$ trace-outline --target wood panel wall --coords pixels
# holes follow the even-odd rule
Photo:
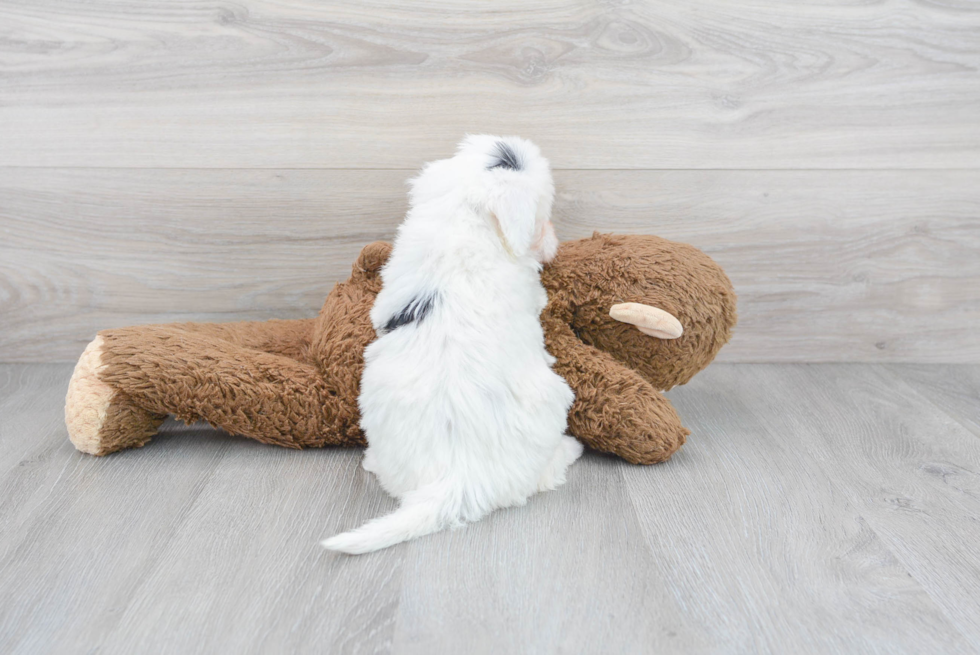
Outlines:
[[[364,242],[390,237],[405,208],[405,180],[423,161],[446,156],[465,132],[517,133],[537,141],[556,168],[556,216],[564,239],[602,231],[653,233],[699,245],[727,269],[740,295],[740,326],[721,358],[730,361],[980,361],[980,77],[980,4],[971,0],[871,3],[847,0],[794,3],[692,0],[657,2],[316,2],[309,0],[226,2],[0,0],[0,361],[71,361],[98,329],[132,323],[311,316]]]

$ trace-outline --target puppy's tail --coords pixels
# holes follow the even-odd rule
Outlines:
[[[326,549],[352,554],[361,554],[371,552],[438,531],[458,521],[459,505],[449,481],[440,481],[409,492],[405,495],[399,508],[391,514],[372,520],[359,528],[325,540],[321,543]]]

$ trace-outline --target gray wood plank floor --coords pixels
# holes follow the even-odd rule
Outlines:
[[[70,365],[0,365],[0,653],[545,652],[980,653],[980,366],[716,364],[670,396],[693,433],[686,447],[666,465],[644,468],[589,454],[573,468],[567,486],[474,525],[355,559],[320,550],[317,540],[391,509],[395,505],[359,467],[359,452],[342,450],[295,452],[263,446],[202,427],[171,424],[148,447],[100,459],[77,454],[68,442],[61,417]]]

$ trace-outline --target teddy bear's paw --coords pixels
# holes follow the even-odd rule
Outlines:
[[[369,277],[375,277],[380,271],[389,258],[392,247],[388,242],[371,242],[363,247],[355,263],[353,270],[354,274]]]
[[[633,464],[647,465],[665,462],[684,444],[690,431],[678,424],[677,426],[662,426],[657,433],[639,437],[635,437],[619,445],[611,451]]]
[[[99,435],[107,417],[108,409],[115,391],[98,378],[98,372],[101,367],[101,351],[103,344],[102,337],[97,337],[84,350],[73,372],[66,397],[65,418],[70,440],[78,450],[95,455],[103,455]]]
[[[126,398],[100,379],[99,373],[103,366],[101,359],[104,344],[100,335],[88,345],[77,363],[71,378],[66,398],[65,418],[70,440],[77,449],[89,454],[102,456],[124,448],[143,446],[156,431],[164,417],[149,413],[133,405]]]

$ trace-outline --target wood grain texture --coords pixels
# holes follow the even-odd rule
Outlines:
[[[952,365],[936,366],[914,365],[889,365],[888,371],[900,378],[942,410],[980,438],[980,370],[971,365]]]
[[[391,550],[384,559],[323,562],[327,555],[311,535],[323,536],[323,522],[336,522],[345,508],[343,499],[358,479],[359,451],[305,451],[299,459],[282,449],[266,447],[203,428],[168,424],[150,449],[129,451],[113,461],[82,456],[68,443],[61,410],[70,366],[44,367],[0,366],[0,443],[16,438],[15,425],[35,442],[27,452],[2,451],[0,486],[4,529],[0,534],[0,646],[3,653],[99,652],[299,652],[319,649],[321,644],[354,645],[370,652],[391,640],[382,627],[393,615],[401,553]],[[375,515],[383,509],[370,504],[361,510]]]
[[[585,172],[571,171],[561,174],[560,213],[566,237],[586,236],[593,229],[626,233],[651,233],[698,246],[724,267],[738,292],[739,322],[732,341],[720,354],[722,361],[835,361],[980,362],[980,342],[975,327],[980,320],[980,176],[975,171],[753,171]]]
[[[450,1],[358,3],[254,0],[235,2],[72,2],[65,0],[4,0],[0,5],[0,165],[32,166],[410,168],[445,155],[464,132],[517,133],[537,141],[558,168],[975,168],[980,166],[980,10],[974,2],[871,3],[837,0],[789,4],[715,0],[597,3],[586,0],[496,3],[484,6]]]
[[[0,650],[5,653],[70,652],[362,652],[429,653],[475,652],[768,653],[980,653],[980,557],[975,550],[980,441],[886,367],[867,365],[716,365],[669,394],[693,432],[686,446],[668,464],[642,468],[590,454],[574,466],[566,486],[463,529],[437,534],[368,556],[346,557],[320,550],[317,540],[394,508],[394,503],[360,467],[357,450],[286,451],[195,426],[166,425],[165,432],[144,448],[97,459],[74,451],[59,421],[70,365],[0,365]],[[961,368],[978,377],[977,366]]]
[[[303,452],[300,459],[280,448],[251,444],[229,453],[227,461],[217,466],[194,507],[175,528],[167,544],[160,544],[158,563],[120,611],[114,630],[103,633],[101,643],[107,652],[130,653],[143,650],[147,635],[167,634],[167,651],[213,653],[319,652],[325,648],[338,652],[378,652],[391,642],[399,596],[405,550],[391,550],[376,558],[334,558],[319,545],[348,509],[347,497],[360,494],[369,481],[360,466],[360,451],[331,449]],[[395,508],[385,494],[374,494],[370,502],[360,505],[357,516],[382,514]],[[204,576],[187,574],[194,571],[207,572]]]
[[[390,239],[405,210],[407,171],[28,169],[0,170],[0,361],[73,361],[97,330],[131,324],[185,320],[221,321],[314,316],[334,282],[345,278],[361,245],[376,239]],[[980,343],[974,327],[980,320],[980,186],[973,171],[558,171],[555,215],[561,238],[579,238],[600,231],[655,234],[700,246],[725,268],[738,291],[740,320],[733,341],[721,352],[722,361],[833,361],[980,362]]]
[[[555,492],[534,496],[524,508],[498,512],[477,524],[406,545],[410,566],[406,565],[392,652],[408,653],[531,652],[633,653],[702,652],[711,649],[701,624],[690,620],[685,604],[663,585],[657,560],[642,535],[622,476],[623,462],[588,454],[570,470],[567,484]]]
[[[670,396],[692,434],[680,453],[654,472],[637,466],[622,469],[644,534],[650,544],[661,582],[686,609],[685,620],[699,627],[712,652],[767,653],[870,653],[975,652],[976,646],[951,627],[944,609],[909,573],[875,529],[867,508],[848,494],[853,470],[842,459],[851,452],[814,452],[812,441],[835,441],[855,438],[847,428],[848,420],[860,420],[860,412],[850,407],[831,422],[818,415],[823,408],[810,386],[851,375],[851,368],[759,365],[713,365]],[[802,425],[791,431],[772,424],[772,414],[788,414]],[[969,576],[978,557],[971,556],[951,567]],[[877,432],[871,432],[855,447],[876,450]],[[888,474],[895,475],[908,464],[899,457],[888,462]],[[870,453],[856,456],[864,467],[879,461]],[[956,550],[968,550],[970,541],[957,537]],[[942,530],[944,521],[956,519],[944,513],[934,520]],[[939,494],[932,501],[956,502]]]
[[[349,276],[351,265],[364,243],[394,236],[394,228],[404,213],[406,172],[344,171],[154,171],[5,169],[0,175],[0,298],[0,360],[73,360],[99,329],[130,324],[198,320],[230,321],[315,316],[334,283]]]
[[[853,506],[867,525],[975,649],[980,643],[980,560],[975,547],[980,535],[980,440],[884,368],[865,365],[799,366],[741,366],[707,369],[717,397],[737,396],[768,431],[775,435],[799,467],[825,474],[836,494]],[[772,496],[797,512],[823,505],[810,494],[802,493],[795,502],[779,489]],[[677,407],[682,416],[687,413],[683,401]],[[908,617],[908,622],[923,618],[918,614]],[[780,457],[770,448],[766,456]],[[800,488],[799,479],[790,488]]]

